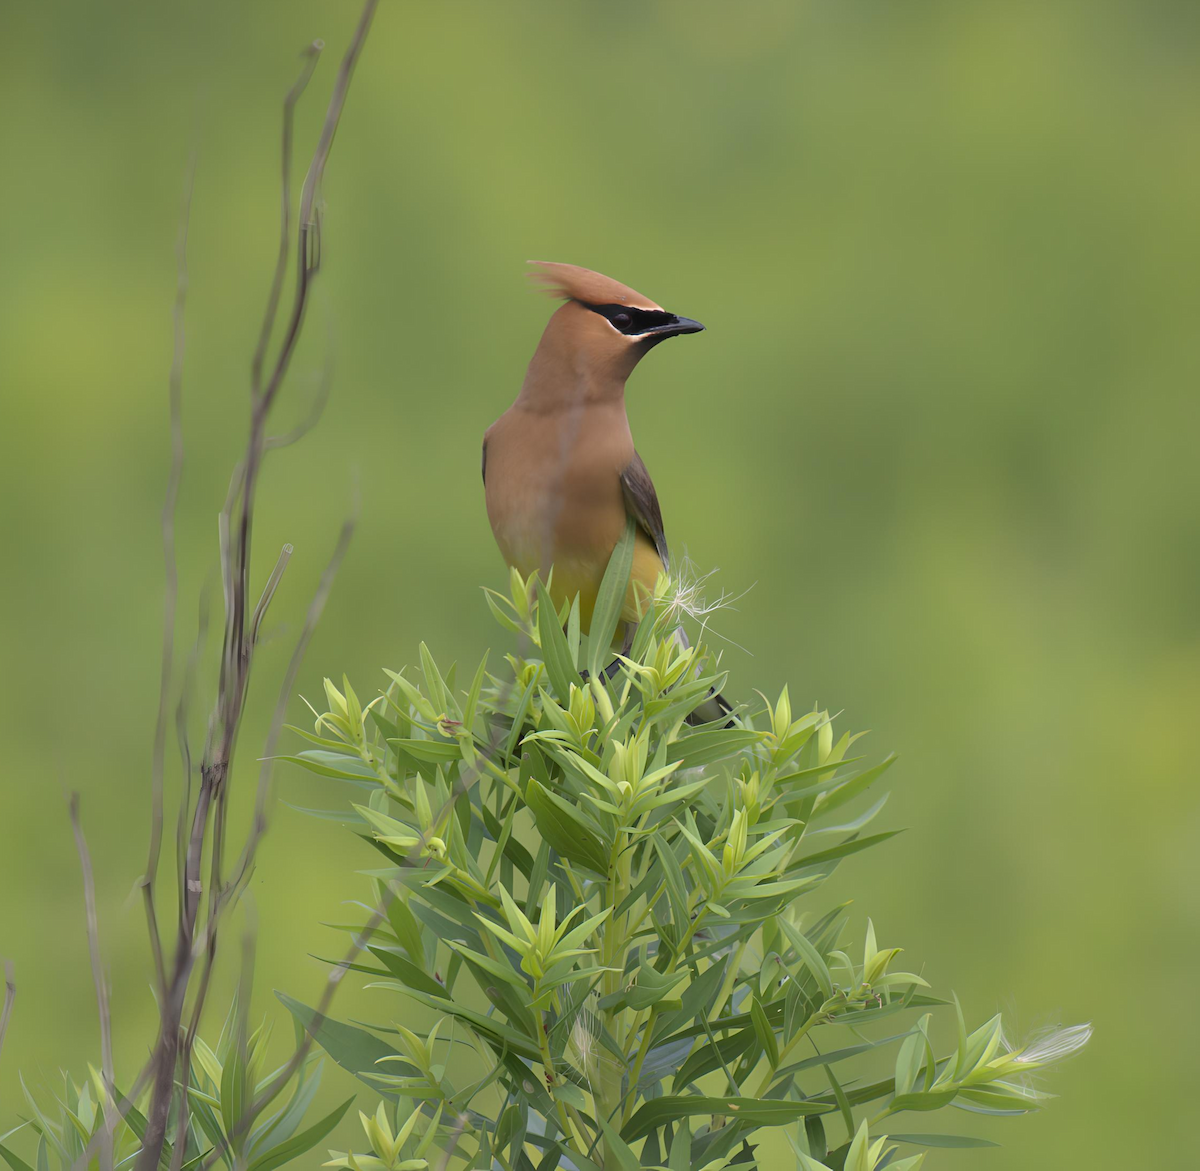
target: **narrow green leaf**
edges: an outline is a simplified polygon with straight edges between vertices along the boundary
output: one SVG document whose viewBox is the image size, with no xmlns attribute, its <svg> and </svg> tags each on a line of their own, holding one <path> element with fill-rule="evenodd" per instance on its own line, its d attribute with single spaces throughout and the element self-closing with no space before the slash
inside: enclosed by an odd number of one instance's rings
<svg viewBox="0 0 1200 1171">
<path fill-rule="evenodd" d="M 428 739 L 403 738 L 388 741 L 390 746 L 413 757 L 417 760 L 429 763 L 441 763 L 460 760 L 462 756 L 461 745 L 456 741 Z"/>
<path fill-rule="evenodd" d="M 472 682 L 463 711 L 463 724 L 467 731 L 472 732 L 483 682 L 486 676 L 486 670 L 489 654 L 485 651 Z"/>
<path fill-rule="evenodd" d="M 539 1048 L 530 1035 L 524 1034 L 495 1016 L 488 1016 L 455 1003 L 432 997 L 411 989 L 408 994 L 412 999 L 443 1014 L 452 1016 L 468 1024 L 482 1037 L 489 1040 L 503 1061 L 507 1047 L 509 1057 L 516 1054 L 531 1060 L 540 1060 L 541 1054 Z M 523 1071 L 522 1078 L 529 1081 L 530 1076 L 527 1071 Z"/>
<path fill-rule="evenodd" d="M 924 1053 L 925 1037 L 919 1032 L 913 1032 L 905 1041 L 898 1052 L 895 1064 L 895 1079 L 897 1094 L 907 1094 L 913 1087 Z"/>
<path fill-rule="evenodd" d="M 597 678 L 607 663 L 612 642 L 623 610 L 633 562 L 636 526 L 632 518 L 627 518 L 625 530 L 614 549 L 607 566 L 595 601 L 589 632 L 589 649 L 587 669 L 591 678 Z"/>
<path fill-rule="evenodd" d="M 518 702 L 509 732 L 506 739 L 505 750 L 505 758 L 511 758 L 525 725 L 525 720 L 528 713 L 533 696 L 537 688 L 539 675 L 531 672 L 531 677 Z"/>
<path fill-rule="evenodd" d="M 543 583 L 539 580 L 537 584 L 538 606 L 538 627 L 543 659 L 549 679 L 557 697 L 564 704 L 568 702 L 571 682 L 581 687 L 582 680 L 575 668 L 566 636 L 559 622 L 555 607 Z"/>
<path fill-rule="evenodd" d="M 419 653 L 427 690 L 436 714 L 449 714 L 449 705 L 446 685 L 426 644 L 422 641 L 419 646 Z"/>
<path fill-rule="evenodd" d="M 396 895 L 387 903 L 387 917 L 398 942 L 405 950 L 414 963 L 420 964 L 423 959 L 423 944 L 420 927 L 404 898 Z"/>
<path fill-rule="evenodd" d="M 817 812 L 820 817 L 852 800 L 863 792 L 899 758 L 893 753 L 880 763 L 849 778 L 839 787 L 829 792 L 820 800 Z"/>
<path fill-rule="evenodd" d="M 805 1133 L 811 1155 L 820 1160 L 824 1160 L 828 1152 L 827 1142 L 825 1132 L 823 1119 L 820 1115 L 807 1116 L 804 1121 Z"/>
<path fill-rule="evenodd" d="M 718 728 L 699 731 L 681 737 L 667 748 L 667 763 L 679 763 L 682 768 L 693 768 L 723 760 L 764 739 L 765 734 L 749 729 L 731 729 Z"/>
<path fill-rule="evenodd" d="M 904 1134 L 889 1133 L 888 1140 L 932 1147 L 949 1148 L 960 1148 L 964 1149 L 997 1147 L 1001 1144 L 981 1138 L 948 1134 L 920 1134 L 916 1133 Z"/>
<path fill-rule="evenodd" d="M 599 839 L 587 827 L 578 811 L 573 809 L 531 777 L 526 786 L 526 802 L 535 819 L 539 832 L 561 856 L 586 867 L 593 872 L 602 875 L 607 875 L 609 858 Z"/>
<path fill-rule="evenodd" d="M 668 974 L 660 973 L 644 962 L 639 966 L 636 982 L 624 995 L 627 1006 L 636 1010 L 642 1010 L 664 1001 L 667 996 L 688 974 L 687 969 Z"/>
<path fill-rule="evenodd" d="M 406 957 L 386 948 L 373 946 L 368 949 L 384 964 L 388 972 L 406 986 L 419 989 L 431 995 L 444 997 L 448 995 L 446 989 L 432 977 Z"/>
<path fill-rule="evenodd" d="M 754 1030 L 765 1053 L 772 1069 L 776 1069 L 779 1063 L 779 1052 L 777 1040 L 761 1003 L 757 996 L 752 996 L 750 1014 Z"/>
<path fill-rule="evenodd" d="M 806 1115 L 830 1112 L 830 1106 L 814 1102 L 797 1102 L 739 1097 L 709 1097 L 697 1095 L 672 1095 L 649 1100 L 638 1109 L 621 1130 L 622 1137 L 628 1142 L 633 1142 L 668 1123 L 692 1116 L 709 1115 L 723 1115 L 749 1129 L 762 1125 L 787 1125 Z"/>
<path fill-rule="evenodd" d="M 891 830 L 853 839 L 797 860 L 791 870 L 796 870 L 827 863 L 864 850 L 898 835 L 902 830 Z"/>
<path fill-rule="evenodd" d="M 668 900 L 672 915 L 672 920 L 680 935 L 685 931 L 689 920 L 689 898 L 682 870 L 672 847 L 658 831 L 652 835 L 653 844 L 661 862 Z"/>
<path fill-rule="evenodd" d="M 691 1149 L 692 1145 L 690 1129 L 685 1119 L 677 1125 L 672 1142 L 668 1163 L 669 1171 L 691 1171 Z"/>
<path fill-rule="evenodd" d="M 678 1029 L 686 1026 L 702 1012 L 707 1010 L 718 993 L 730 958 L 726 956 L 715 960 L 709 968 L 693 979 L 681 995 L 681 1008 L 676 1012 L 660 1015 L 650 1044 L 655 1047 L 666 1037 Z"/>
<path fill-rule="evenodd" d="M 396 1051 L 369 1032 L 325 1017 L 315 1021 L 315 1011 L 281 992 L 276 991 L 276 996 L 306 1030 L 312 1029 L 314 1038 L 337 1064 L 369 1084 L 375 1085 L 364 1075 L 375 1070 L 380 1057 L 397 1055 Z"/>
<path fill-rule="evenodd" d="M 829 999 L 833 993 L 832 976 L 825 961 L 816 948 L 805 934 L 781 917 L 777 920 L 779 927 L 805 964 L 812 972 L 825 999 Z"/>
<path fill-rule="evenodd" d="M 848 1136 L 852 1139 L 855 1133 L 855 1126 L 851 1104 L 844 1090 L 829 1064 L 823 1066 L 827 1078 L 833 1091 L 835 1100 L 846 1127 Z"/>
<path fill-rule="evenodd" d="M 374 785 L 378 785 L 380 780 L 377 774 L 356 755 L 349 755 L 338 752 L 314 749 L 295 754 L 276 757 L 279 761 L 296 764 L 315 774 L 336 779 L 357 782 L 370 782 Z"/>
<path fill-rule="evenodd" d="M 3 1157 L 9 1165 L 12 1171 L 35 1171 L 32 1167 L 13 1152 L 0 1144 L 0 1157 Z"/>
<path fill-rule="evenodd" d="M 896 1112 L 904 1110 L 915 1111 L 930 1111 L 940 1109 L 952 1102 L 958 1093 L 957 1089 L 948 1089 L 896 1094 L 890 1105 L 891 1111 Z"/>
<path fill-rule="evenodd" d="M 230 1136 L 236 1150 L 241 1150 L 247 1136 L 244 1130 L 235 1136 L 234 1131 L 242 1121 L 247 1094 L 245 1057 L 240 1043 L 235 1043 L 234 1049 L 224 1062 L 220 1091 L 221 1112 L 226 1134 Z"/>
<path fill-rule="evenodd" d="M 250 1165 L 248 1171 L 270 1171 L 289 1162 L 310 1150 L 325 1138 L 337 1125 L 355 1099 L 351 1097 L 314 1125 L 272 1148 L 256 1159 Z"/>
</svg>

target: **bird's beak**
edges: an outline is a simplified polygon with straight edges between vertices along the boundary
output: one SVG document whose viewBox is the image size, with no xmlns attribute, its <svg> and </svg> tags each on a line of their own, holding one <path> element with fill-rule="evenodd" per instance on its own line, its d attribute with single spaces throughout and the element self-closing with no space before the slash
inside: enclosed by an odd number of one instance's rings
<svg viewBox="0 0 1200 1171">
<path fill-rule="evenodd" d="M 674 320 L 647 330 L 640 336 L 653 339 L 657 341 L 679 335 L 697 333 L 702 331 L 706 328 L 698 321 L 684 317 L 676 317 Z"/>
</svg>

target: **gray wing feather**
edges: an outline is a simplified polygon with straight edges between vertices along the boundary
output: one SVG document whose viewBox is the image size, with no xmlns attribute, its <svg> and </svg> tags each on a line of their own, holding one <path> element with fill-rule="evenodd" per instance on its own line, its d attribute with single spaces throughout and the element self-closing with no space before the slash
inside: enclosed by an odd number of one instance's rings
<svg viewBox="0 0 1200 1171">
<path fill-rule="evenodd" d="M 626 510 L 652 541 L 665 568 L 669 568 L 669 554 L 660 506 L 654 485 L 647 469 L 640 456 L 635 452 L 632 460 L 620 475 Z"/>
</svg>

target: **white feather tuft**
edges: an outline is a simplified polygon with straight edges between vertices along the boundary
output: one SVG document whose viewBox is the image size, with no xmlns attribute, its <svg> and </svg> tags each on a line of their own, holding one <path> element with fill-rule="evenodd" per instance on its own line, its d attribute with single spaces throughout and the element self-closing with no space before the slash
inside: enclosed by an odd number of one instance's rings
<svg viewBox="0 0 1200 1171">
<path fill-rule="evenodd" d="M 1071 1057 L 1086 1045 L 1093 1035 L 1093 1025 L 1089 1022 L 1083 1024 L 1061 1027 L 1053 1026 L 1036 1032 L 1024 1045 L 1014 1046 L 1005 1040 L 1006 1047 L 1012 1052 L 1015 1063 L 1032 1067 L 1048 1065 Z"/>
<path fill-rule="evenodd" d="M 737 594 L 730 594 L 723 589 L 711 600 L 706 591 L 709 581 L 719 571 L 715 569 L 701 575 L 692 560 L 685 555 L 678 560 L 670 578 L 670 587 L 666 599 L 670 610 L 676 620 L 686 617 L 699 623 L 702 633 L 706 634 L 710 632 L 732 645 L 738 645 L 710 627 L 710 618 L 723 610 L 736 610 L 735 603 L 745 596 L 753 586 L 749 587 Z"/>
</svg>

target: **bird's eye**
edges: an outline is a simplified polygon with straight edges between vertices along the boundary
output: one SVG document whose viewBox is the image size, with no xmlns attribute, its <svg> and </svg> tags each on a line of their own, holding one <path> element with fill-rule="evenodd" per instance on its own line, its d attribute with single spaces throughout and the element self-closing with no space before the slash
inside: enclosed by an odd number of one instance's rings
<svg viewBox="0 0 1200 1171">
<path fill-rule="evenodd" d="M 627 313 L 616 313 L 611 320 L 615 327 L 623 331 L 629 327 L 632 323 L 632 316 Z"/>
</svg>

